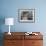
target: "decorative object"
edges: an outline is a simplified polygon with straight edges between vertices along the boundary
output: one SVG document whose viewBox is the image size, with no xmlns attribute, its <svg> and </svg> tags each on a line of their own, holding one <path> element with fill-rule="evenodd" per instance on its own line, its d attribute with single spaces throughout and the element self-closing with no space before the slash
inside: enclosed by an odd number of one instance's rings
<svg viewBox="0 0 46 46">
<path fill-rule="evenodd" d="M 29 22 L 34 23 L 35 21 L 35 9 L 20 9 L 19 8 L 18 13 L 19 22 Z"/>
<path fill-rule="evenodd" d="M 5 18 L 5 25 L 9 25 L 9 30 L 8 34 L 11 35 L 10 30 L 10 25 L 14 25 L 14 18 Z"/>
<path fill-rule="evenodd" d="M 26 32 L 25 35 L 38 35 L 38 34 L 34 32 L 35 33 L 31 32 Z"/>
</svg>

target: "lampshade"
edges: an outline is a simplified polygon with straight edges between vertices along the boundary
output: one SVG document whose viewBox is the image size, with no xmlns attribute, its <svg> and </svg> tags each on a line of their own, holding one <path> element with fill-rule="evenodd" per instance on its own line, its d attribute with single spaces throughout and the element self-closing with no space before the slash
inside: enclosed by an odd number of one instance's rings
<svg viewBox="0 0 46 46">
<path fill-rule="evenodd" d="M 5 25 L 14 25 L 14 18 L 5 18 Z"/>
</svg>

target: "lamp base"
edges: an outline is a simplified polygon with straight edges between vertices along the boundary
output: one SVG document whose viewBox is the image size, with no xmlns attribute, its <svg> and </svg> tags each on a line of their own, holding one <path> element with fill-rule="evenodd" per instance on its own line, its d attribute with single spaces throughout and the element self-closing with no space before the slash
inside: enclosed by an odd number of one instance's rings
<svg viewBox="0 0 46 46">
<path fill-rule="evenodd" d="M 9 35 L 12 35 L 10 34 L 12 33 L 8 32 Z"/>
</svg>

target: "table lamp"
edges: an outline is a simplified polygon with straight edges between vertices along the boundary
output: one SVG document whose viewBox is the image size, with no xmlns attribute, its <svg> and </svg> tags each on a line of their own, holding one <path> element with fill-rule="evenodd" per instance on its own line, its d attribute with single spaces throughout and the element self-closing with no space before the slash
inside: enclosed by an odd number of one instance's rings
<svg viewBox="0 0 46 46">
<path fill-rule="evenodd" d="M 11 35 L 10 30 L 10 26 L 13 25 L 14 25 L 14 18 L 5 18 L 5 25 L 9 25 L 9 29 L 8 34 Z"/>
</svg>

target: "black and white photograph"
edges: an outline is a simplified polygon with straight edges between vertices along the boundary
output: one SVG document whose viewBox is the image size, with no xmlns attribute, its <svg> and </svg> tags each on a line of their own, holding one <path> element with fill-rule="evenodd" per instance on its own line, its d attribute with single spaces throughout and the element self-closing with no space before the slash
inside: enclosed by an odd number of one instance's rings
<svg viewBox="0 0 46 46">
<path fill-rule="evenodd" d="M 19 9 L 18 14 L 19 12 L 18 16 L 19 14 L 19 22 L 35 22 L 35 9 Z"/>
</svg>

